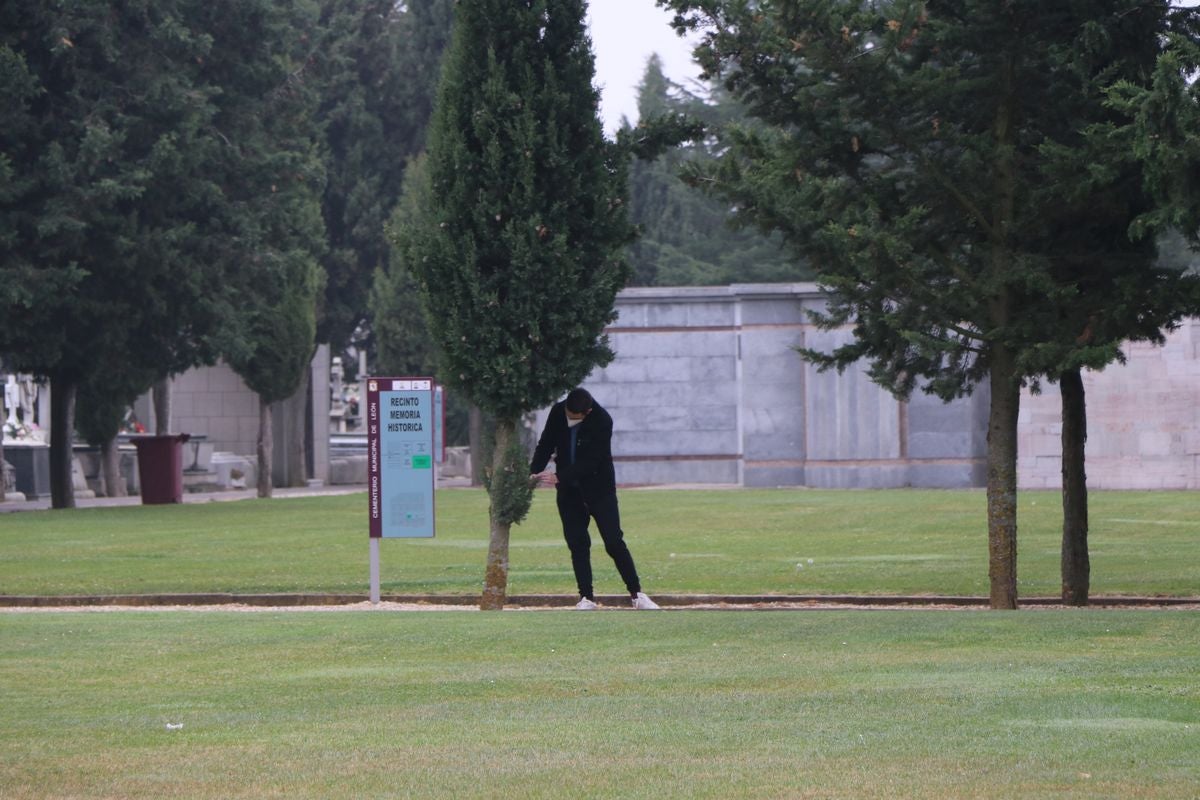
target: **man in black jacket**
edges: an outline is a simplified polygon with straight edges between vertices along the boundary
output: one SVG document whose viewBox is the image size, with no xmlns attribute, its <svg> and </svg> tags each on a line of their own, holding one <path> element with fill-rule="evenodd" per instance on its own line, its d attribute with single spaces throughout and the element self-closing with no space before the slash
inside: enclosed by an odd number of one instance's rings
<svg viewBox="0 0 1200 800">
<path fill-rule="evenodd" d="M 611 416 L 583 388 L 576 388 L 552 408 L 534 453 L 530 468 L 531 476 L 541 484 L 557 486 L 557 504 L 581 599 L 575 608 L 583 610 L 595 609 L 590 558 L 589 518 L 595 519 L 607 553 L 611 556 L 629 592 L 633 606 L 638 609 L 658 609 L 657 605 L 643 593 L 632 557 L 625 543 L 620 525 L 611 442 L 613 423 Z M 544 472 L 553 453 L 556 464 L 555 473 Z"/>
</svg>

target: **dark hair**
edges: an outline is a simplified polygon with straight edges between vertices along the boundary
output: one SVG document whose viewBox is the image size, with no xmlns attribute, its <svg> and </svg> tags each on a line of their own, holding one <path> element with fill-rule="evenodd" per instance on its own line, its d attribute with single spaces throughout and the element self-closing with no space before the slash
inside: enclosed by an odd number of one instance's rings
<svg viewBox="0 0 1200 800">
<path fill-rule="evenodd" d="M 566 409 L 573 413 L 579 414 L 587 412 L 591 410 L 593 406 L 593 399 L 589 392 L 582 388 L 576 388 L 567 395 L 565 403 Z"/>
</svg>

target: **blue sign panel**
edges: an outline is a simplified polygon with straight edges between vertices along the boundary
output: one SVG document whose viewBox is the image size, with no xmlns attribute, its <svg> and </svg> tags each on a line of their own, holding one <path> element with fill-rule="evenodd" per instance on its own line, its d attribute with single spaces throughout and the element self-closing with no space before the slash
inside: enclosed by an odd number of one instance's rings
<svg viewBox="0 0 1200 800">
<path fill-rule="evenodd" d="M 371 538 L 426 538 L 434 536 L 434 488 L 435 484 L 433 382 L 425 378 L 369 378 L 367 397 L 368 459 L 370 534 Z"/>
</svg>

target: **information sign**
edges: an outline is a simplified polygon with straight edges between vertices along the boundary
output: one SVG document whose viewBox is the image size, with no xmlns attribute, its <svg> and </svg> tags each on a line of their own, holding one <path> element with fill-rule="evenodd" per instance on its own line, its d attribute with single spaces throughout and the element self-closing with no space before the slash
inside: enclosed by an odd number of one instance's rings
<svg viewBox="0 0 1200 800">
<path fill-rule="evenodd" d="M 435 487 L 433 381 L 425 378 L 368 378 L 367 407 L 370 538 L 433 538 L 435 527 L 434 492 Z"/>
</svg>

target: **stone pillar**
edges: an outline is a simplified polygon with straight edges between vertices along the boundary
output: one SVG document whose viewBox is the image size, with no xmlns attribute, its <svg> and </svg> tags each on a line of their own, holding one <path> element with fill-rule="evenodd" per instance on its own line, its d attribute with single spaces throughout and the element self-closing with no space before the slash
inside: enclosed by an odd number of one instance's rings
<svg viewBox="0 0 1200 800">
<path fill-rule="evenodd" d="M 272 416 L 273 435 L 272 468 L 274 486 L 304 487 L 310 480 L 325 483 L 329 481 L 330 405 L 330 350 L 328 345 L 320 345 L 316 350 L 306 378 L 293 396 L 274 405 Z M 311 447 L 311 473 L 309 467 L 309 447 Z"/>
<path fill-rule="evenodd" d="M 330 441 L 329 428 L 330 398 L 328 388 L 328 379 L 330 367 L 330 348 L 328 344 L 321 344 L 317 348 L 310 366 L 311 382 L 311 418 L 309 422 L 311 433 L 311 479 L 325 484 L 329 482 Z M 366 387 L 362 382 L 365 378 L 365 371 L 360 377 L 360 386 Z"/>
<path fill-rule="evenodd" d="M 155 417 L 153 430 L 158 435 L 165 435 L 171 433 L 172 382 L 170 378 L 163 378 L 155 383 L 152 390 L 153 406 Z"/>
<path fill-rule="evenodd" d="M 304 453 L 305 431 L 308 420 L 306 416 L 308 383 L 305 379 L 295 394 L 287 399 L 272 405 L 273 446 L 272 451 L 272 485 L 283 487 L 301 487 L 306 485 L 307 477 L 306 459 Z"/>
</svg>

